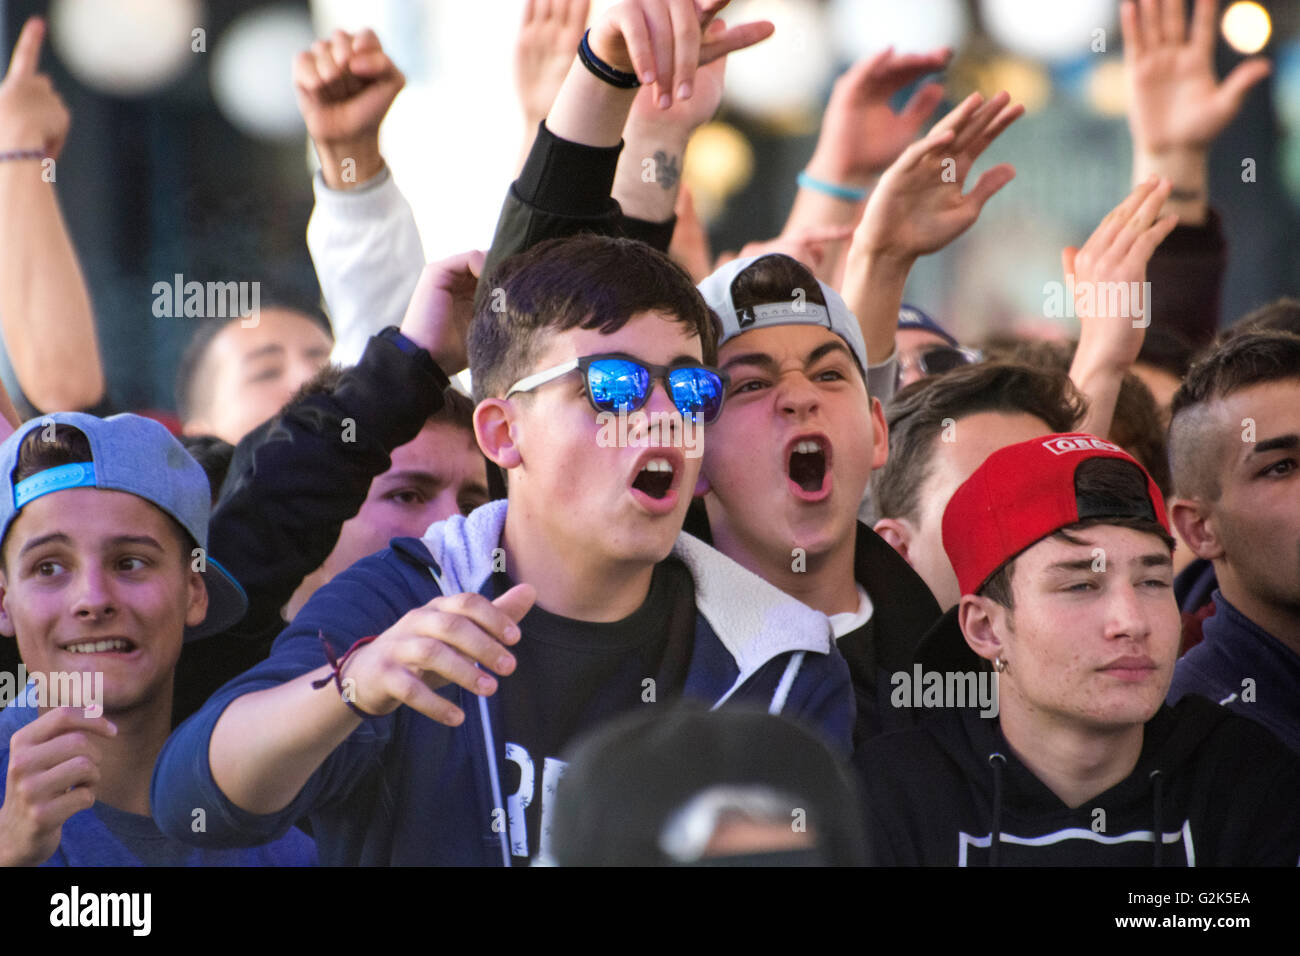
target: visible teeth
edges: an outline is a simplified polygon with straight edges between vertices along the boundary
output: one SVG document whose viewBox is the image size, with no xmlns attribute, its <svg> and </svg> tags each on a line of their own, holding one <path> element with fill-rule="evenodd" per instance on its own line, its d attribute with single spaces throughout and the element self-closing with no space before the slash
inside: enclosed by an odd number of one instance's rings
<svg viewBox="0 0 1300 956">
<path fill-rule="evenodd" d="M 673 473 L 673 467 L 671 463 L 664 459 L 652 459 L 643 466 L 643 471 Z"/>
<path fill-rule="evenodd" d="M 800 454 L 812 454 L 822 452 L 821 443 L 815 440 L 807 439 L 799 442 L 794 448 L 794 452 Z"/>
<path fill-rule="evenodd" d="M 127 651 L 129 646 L 126 641 L 117 639 L 88 642 L 71 645 L 65 649 L 73 653 L 99 653 L 113 651 Z"/>
</svg>

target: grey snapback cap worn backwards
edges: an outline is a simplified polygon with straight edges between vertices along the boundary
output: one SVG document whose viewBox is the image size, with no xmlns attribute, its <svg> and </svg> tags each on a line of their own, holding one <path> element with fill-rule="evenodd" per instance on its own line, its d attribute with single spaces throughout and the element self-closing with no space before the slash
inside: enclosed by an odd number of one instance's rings
<svg viewBox="0 0 1300 956">
<path fill-rule="evenodd" d="M 0 445 L 0 547 L 20 509 L 40 496 L 69 488 L 90 487 L 131 493 L 148 501 L 176 520 L 203 550 L 203 575 L 209 598 L 208 614 L 201 624 L 185 630 L 186 641 L 225 631 L 239 621 L 247 610 L 247 596 L 237 581 L 206 553 L 210 502 L 210 487 L 203 469 L 160 422 L 130 413 L 104 418 L 78 412 L 60 412 L 29 420 Z M 21 444 L 29 433 L 61 423 L 78 429 L 87 436 L 93 461 L 54 467 L 30 476 L 15 487 L 12 479 Z"/>
<path fill-rule="evenodd" d="M 822 306 L 793 293 L 788 300 L 761 304 L 742 310 L 736 310 L 731 290 L 739 274 L 765 256 L 759 255 L 733 260 L 714 272 L 698 285 L 698 289 L 722 324 L 719 346 L 738 335 L 754 329 L 772 326 L 799 324 L 818 325 L 829 329 L 845 341 L 865 373 L 869 363 L 865 344 L 858 321 L 839 294 L 825 282 L 816 281 L 827 304 Z"/>
</svg>

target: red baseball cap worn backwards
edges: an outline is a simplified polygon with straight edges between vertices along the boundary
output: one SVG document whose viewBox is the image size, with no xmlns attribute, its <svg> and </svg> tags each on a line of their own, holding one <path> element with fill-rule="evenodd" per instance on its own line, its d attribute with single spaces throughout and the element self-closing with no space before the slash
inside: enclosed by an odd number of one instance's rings
<svg viewBox="0 0 1300 956">
<path fill-rule="evenodd" d="M 1055 531 L 1089 518 L 1148 518 L 1170 532 L 1163 496 L 1150 476 L 1135 459 L 1114 443 L 1083 433 L 1048 435 L 996 450 L 953 495 L 942 517 L 943 544 L 957 577 L 962 594 L 974 594 L 1007 561 Z M 1122 507 L 1112 498 L 1093 500 L 1076 492 L 1075 474 L 1082 462 L 1096 458 L 1115 458 L 1137 466 L 1146 479 L 1148 500 L 1135 507 Z"/>
</svg>

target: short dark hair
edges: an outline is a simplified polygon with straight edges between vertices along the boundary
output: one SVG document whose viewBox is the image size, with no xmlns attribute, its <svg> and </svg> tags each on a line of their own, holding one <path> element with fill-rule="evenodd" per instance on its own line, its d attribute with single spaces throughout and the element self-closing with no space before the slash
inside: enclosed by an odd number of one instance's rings
<svg viewBox="0 0 1300 956">
<path fill-rule="evenodd" d="M 929 474 L 935 439 L 941 435 L 945 422 L 981 412 L 1022 413 L 1040 418 L 1051 432 L 1072 432 L 1083 416 L 1086 402 L 1065 374 L 1018 363 L 990 362 L 952 370 L 942 375 L 926 377 L 900 390 L 886 408 L 890 450 L 886 464 L 874 473 L 872 488 L 879 517 L 915 519 L 919 504 L 919 491 Z"/>
<path fill-rule="evenodd" d="M 55 467 L 94 461 L 89 441 L 84 432 L 74 426 L 63 423 L 53 423 L 53 432 L 48 432 L 46 427 L 34 428 L 25 435 L 19 447 L 11 479 L 14 486 L 29 477 Z M 177 536 L 183 557 L 188 564 L 190 550 L 195 544 L 188 531 L 171 515 L 161 512 L 167 517 Z M 4 542 L 0 540 L 0 571 L 7 570 L 3 546 Z"/>
<path fill-rule="evenodd" d="M 1121 514 L 1142 506 L 1151 507 L 1146 475 L 1133 463 L 1113 458 L 1091 458 L 1082 462 L 1075 471 L 1075 496 L 1089 498 L 1095 504 L 1113 501 L 1117 513 Z M 1072 533 L 1101 525 L 1122 527 L 1158 536 L 1172 552 L 1175 542 L 1173 538 L 1157 520 L 1139 517 L 1116 517 L 1098 516 L 1084 519 L 1061 528 L 1049 536 L 1076 545 L 1085 544 Z M 976 592 L 1009 610 L 1014 610 L 1012 580 L 1017 553 L 1000 565 Z"/>
<path fill-rule="evenodd" d="M 1246 388 L 1281 381 L 1300 381 L 1300 336 L 1289 332 L 1258 330 L 1238 333 L 1214 346 L 1195 361 L 1171 402 L 1171 421 L 1169 433 L 1169 456 L 1175 491 L 1188 497 L 1202 496 L 1214 501 L 1222 493 L 1217 470 L 1222 457 L 1216 452 L 1223 436 L 1210 434 L 1216 424 L 1207 413 L 1208 406 Z"/>
<path fill-rule="evenodd" d="M 804 301 L 825 307 L 828 305 L 820 284 L 813 272 L 793 257 L 783 254 L 776 253 L 762 256 L 739 273 L 732 282 L 731 291 L 733 306 L 739 310 L 765 304 L 796 301 L 801 292 Z M 866 371 L 861 365 L 856 354 L 850 349 L 853 363 L 866 383 Z"/>
<path fill-rule="evenodd" d="M 44 428 L 33 429 L 24 438 L 19 448 L 12 476 L 12 484 L 16 485 L 27 478 L 46 470 L 68 464 L 92 462 L 93 458 L 89 442 L 84 432 L 74 426 L 62 423 L 56 423 L 51 434 Z"/>
<path fill-rule="evenodd" d="M 472 399 L 453 388 L 448 387 L 443 393 L 443 406 L 428 417 L 430 423 L 451 425 L 467 432 L 474 438 L 473 413 L 476 406 Z"/>
<path fill-rule="evenodd" d="M 1255 331 L 1282 331 L 1300 334 L 1300 299 L 1289 297 L 1283 297 L 1256 309 L 1245 315 L 1221 334 L 1220 338 L 1221 342 L 1246 332 Z"/>
<path fill-rule="evenodd" d="M 1172 490 L 1165 430 L 1158 405 L 1148 386 L 1130 370 L 1123 375 L 1115 403 L 1108 439 L 1126 450 L 1146 468 L 1163 494 L 1168 495 Z M 1010 340 L 996 344 L 991 352 L 996 358 L 1059 371 L 1068 375 L 1077 344 L 1071 341 L 1037 341 Z"/>
<path fill-rule="evenodd" d="M 174 387 L 174 398 L 178 416 L 182 422 L 187 422 L 201 411 L 204 394 L 209 387 L 204 374 L 204 361 L 215 338 L 232 322 L 241 316 L 202 319 L 191 336 L 179 360 Z M 318 307 L 300 298 L 283 294 L 272 294 L 259 304 L 259 310 L 279 309 L 299 313 L 319 327 L 333 340 L 333 331 L 328 319 Z"/>
<path fill-rule="evenodd" d="M 233 459 L 235 446 L 215 436 L 203 435 L 194 436 L 182 435 L 178 440 L 203 469 L 208 479 L 210 490 L 210 502 L 214 509 L 220 496 L 220 491 Z"/>
<path fill-rule="evenodd" d="M 468 334 L 468 349 L 475 400 L 502 396 L 512 383 L 527 374 L 549 335 L 581 327 L 612 335 L 636 314 L 650 310 L 666 313 L 701 341 L 704 363 L 716 362 L 717 327 L 715 318 L 686 272 L 660 252 L 636 240 L 585 235 L 545 241 L 504 261 L 488 279 Z"/>
</svg>

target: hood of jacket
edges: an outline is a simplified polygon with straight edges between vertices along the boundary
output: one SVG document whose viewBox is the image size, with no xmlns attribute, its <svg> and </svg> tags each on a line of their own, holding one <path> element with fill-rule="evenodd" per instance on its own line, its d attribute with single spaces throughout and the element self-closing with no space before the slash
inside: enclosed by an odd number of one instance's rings
<svg viewBox="0 0 1300 956">
<path fill-rule="evenodd" d="M 774 657 L 790 652 L 829 653 L 834 642 L 829 619 L 771 585 L 705 543 L 683 532 L 674 544 L 671 554 L 683 562 L 694 578 L 696 609 L 735 661 L 742 683 Z M 442 594 L 482 591 L 503 553 L 500 549 L 508 502 L 497 499 L 478 508 L 467 517 L 456 515 L 431 526 L 422 541 L 436 565 L 432 570 Z"/>
<path fill-rule="evenodd" d="M 720 706 L 766 663 L 784 654 L 791 656 L 771 696 L 769 712 L 780 713 L 799 674 L 806 652 L 827 655 L 835 652 L 829 618 L 784 594 L 706 545 L 683 532 L 670 552 L 682 561 L 693 576 L 697 617 L 696 640 L 713 635 L 740 673 L 725 692 L 718 682 L 706 680 L 704 685 L 720 695 L 713 706 Z M 427 566 L 441 594 L 482 593 L 505 557 L 500 545 L 507 512 L 507 501 L 501 498 L 475 509 L 468 517 L 457 515 L 432 525 L 420 542 L 431 561 Z M 500 742 L 495 728 L 496 698 L 476 697 L 478 721 L 467 721 L 476 763 L 482 767 L 489 807 L 502 807 Z M 503 827 L 497 833 L 502 864 L 509 865 L 511 858 Z M 392 547 L 419 561 L 424 559 L 397 539 Z M 708 626 L 701 629 L 699 618 Z"/>
</svg>

